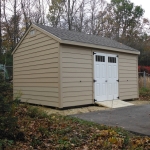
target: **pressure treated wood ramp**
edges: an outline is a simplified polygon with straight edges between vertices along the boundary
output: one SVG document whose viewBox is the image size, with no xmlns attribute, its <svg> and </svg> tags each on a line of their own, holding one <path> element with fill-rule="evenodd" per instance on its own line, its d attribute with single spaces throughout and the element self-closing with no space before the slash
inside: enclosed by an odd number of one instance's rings
<svg viewBox="0 0 150 150">
<path fill-rule="evenodd" d="M 135 104 L 131 104 L 131 103 L 120 100 L 116 99 L 118 100 L 113 100 L 103 101 L 99 101 L 95 102 L 97 105 L 102 106 L 109 108 L 117 108 L 131 106 Z"/>
</svg>

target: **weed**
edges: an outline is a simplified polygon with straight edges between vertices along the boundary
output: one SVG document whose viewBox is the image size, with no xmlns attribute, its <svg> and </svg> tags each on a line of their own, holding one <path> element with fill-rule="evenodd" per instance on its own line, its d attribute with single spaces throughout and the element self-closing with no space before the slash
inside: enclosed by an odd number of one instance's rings
<svg viewBox="0 0 150 150">
<path fill-rule="evenodd" d="M 0 138 L 0 150 L 5 149 L 6 146 L 10 146 L 15 142 L 12 140 L 2 139 L 2 141 Z"/>
<path fill-rule="evenodd" d="M 71 143 L 77 146 L 78 146 L 83 142 L 77 137 L 75 136 L 71 138 L 70 141 Z"/>
<path fill-rule="evenodd" d="M 42 118 L 47 118 L 48 117 L 47 113 L 41 110 L 36 107 L 30 106 L 28 106 L 28 113 L 27 111 L 29 117 L 30 116 L 32 118 L 37 118 L 35 117 Z"/>
<path fill-rule="evenodd" d="M 140 96 L 150 96 L 150 88 L 147 88 L 143 87 L 141 88 L 140 88 L 139 92 Z"/>
<path fill-rule="evenodd" d="M 59 148 L 61 150 L 66 150 L 70 148 L 71 146 L 70 142 L 66 139 L 64 138 L 58 140 Z"/>
<path fill-rule="evenodd" d="M 36 148 L 43 143 L 35 136 L 33 136 L 31 141 L 31 145 L 35 148 Z"/>
<path fill-rule="evenodd" d="M 40 126 L 39 129 L 38 129 L 42 136 L 42 137 L 46 137 L 44 136 L 48 137 L 50 134 L 47 128 Z"/>
<path fill-rule="evenodd" d="M 67 135 L 65 134 L 72 132 L 72 128 L 68 127 L 67 128 L 56 130 L 55 133 L 63 136 L 63 135 Z"/>
</svg>

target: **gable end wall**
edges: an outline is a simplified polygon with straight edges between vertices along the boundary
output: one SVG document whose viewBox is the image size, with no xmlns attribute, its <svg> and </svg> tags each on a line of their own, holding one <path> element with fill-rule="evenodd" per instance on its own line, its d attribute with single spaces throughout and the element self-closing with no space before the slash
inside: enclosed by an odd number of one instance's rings
<svg viewBox="0 0 150 150">
<path fill-rule="evenodd" d="M 22 102 L 26 102 L 36 104 L 58 107 L 59 107 L 59 81 L 58 76 L 59 78 L 58 72 L 59 74 L 58 55 L 59 43 L 55 40 L 49 37 L 41 32 L 37 30 L 35 36 L 30 36 L 28 33 L 27 35 L 17 49 L 13 56 L 13 69 L 14 67 L 13 74 L 13 80 L 14 98 L 18 92 L 22 94 L 21 99 Z"/>
</svg>

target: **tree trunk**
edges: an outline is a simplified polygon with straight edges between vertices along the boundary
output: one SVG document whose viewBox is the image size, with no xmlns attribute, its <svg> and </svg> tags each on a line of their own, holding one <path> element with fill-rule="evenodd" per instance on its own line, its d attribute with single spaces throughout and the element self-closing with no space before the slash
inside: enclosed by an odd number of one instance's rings
<svg viewBox="0 0 150 150">
<path fill-rule="evenodd" d="M 14 34 L 13 45 L 13 49 L 15 47 L 17 38 L 17 20 L 16 7 L 16 2 L 17 4 L 16 0 L 14 0 Z"/>
<path fill-rule="evenodd" d="M 1 10 L 1 0 L 0 0 L 0 57 L 2 54 L 2 28 L 1 30 L 2 25 L 1 27 L 2 22 L 1 21 L 2 21 L 1 17 L 2 19 Z"/>
<path fill-rule="evenodd" d="M 68 26 L 69 30 L 71 30 L 71 26 L 70 13 L 70 0 L 68 0 Z"/>
</svg>

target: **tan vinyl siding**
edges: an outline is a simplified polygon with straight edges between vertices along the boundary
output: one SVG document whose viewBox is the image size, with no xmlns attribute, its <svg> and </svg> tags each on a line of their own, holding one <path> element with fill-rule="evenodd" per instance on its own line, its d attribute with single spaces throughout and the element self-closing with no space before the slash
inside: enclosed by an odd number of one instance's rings
<svg viewBox="0 0 150 150">
<path fill-rule="evenodd" d="M 34 49 L 31 48 L 30 50 L 30 48 L 25 50 L 26 51 L 24 51 L 20 53 L 18 51 L 18 54 L 16 50 L 14 58 L 26 55 L 29 55 L 29 57 L 32 53 L 34 57 L 34 53 L 36 56 L 36 53 L 40 52 L 43 53 L 41 52 L 46 51 L 51 54 L 56 52 L 55 48 L 59 47 L 58 46 L 58 43 L 57 42 L 55 43 L 50 43 L 47 45 L 41 45 L 41 46 Z M 49 51 L 49 44 L 51 44 L 51 51 Z M 41 48 L 45 47 L 44 48 L 44 49 Z"/>
<path fill-rule="evenodd" d="M 138 56 L 136 55 L 124 54 L 120 54 L 119 57 L 119 81 L 120 79 L 119 86 L 119 95 L 120 99 L 128 99 L 137 98 L 139 97 L 138 88 L 138 74 L 137 70 L 138 64 Z"/>
<path fill-rule="evenodd" d="M 13 79 L 14 93 L 18 92 L 22 93 L 21 100 L 21 101 L 31 103 L 50 106 L 59 107 L 59 72 L 58 57 L 58 53 L 59 43 L 41 32 L 36 30 L 36 34 L 35 36 L 31 36 L 28 34 L 17 49 L 13 56 L 14 62 L 14 70 Z"/>
<path fill-rule="evenodd" d="M 61 45 L 62 57 L 62 97 L 63 107 L 66 107 L 78 105 L 92 104 L 94 101 L 93 102 L 94 97 L 93 80 L 93 66 L 94 68 L 93 59 L 93 52 L 98 52 L 110 54 L 114 54 L 118 55 L 118 63 L 119 85 L 119 95 L 120 99 L 124 100 L 127 99 L 138 98 L 138 81 L 137 68 L 138 56 L 133 54 L 128 54 L 116 52 L 108 51 L 86 48 L 81 47 L 77 46 Z"/>
<path fill-rule="evenodd" d="M 58 68 L 43 68 L 45 69 L 41 69 L 37 70 L 39 69 L 34 70 L 36 69 L 31 70 L 17 71 L 15 71 L 14 77 L 18 76 L 19 75 L 21 77 L 20 75 L 25 75 L 30 74 L 31 76 L 35 74 L 39 74 L 52 73 L 54 72 L 56 77 L 57 77 L 58 72 Z"/>
<path fill-rule="evenodd" d="M 84 105 L 91 104 L 91 99 L 89 99 L 83 100 L 79 98 L 78 101 L 64 102 L 63 103 L 64 107 L 77 106 Z"/>
<path fill-rule="evenodd" d="M 61 47 L 62 55 L 62 97 L 63 107 L 75 106 L 80 105 L 92 104 L 93 102 L 92 98 L 93 96 L 93 85 L 92 80 L 93 76 L 92 67 L 92 58 L 91 51 L 85 49 L 85 48 L 66 46 L 62 45 Z"/>
</svg>

